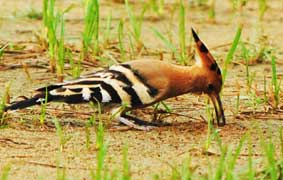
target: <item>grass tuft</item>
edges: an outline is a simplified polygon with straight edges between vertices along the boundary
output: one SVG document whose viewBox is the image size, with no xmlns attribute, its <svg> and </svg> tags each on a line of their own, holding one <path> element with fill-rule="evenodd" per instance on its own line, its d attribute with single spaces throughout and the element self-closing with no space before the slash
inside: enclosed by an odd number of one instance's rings
<svg viewBox="0 0 283 180">
<path fill-rule="evenodd" d="M 148 5 L 146 4 L 144 5 L 141 13 L 137 18 L 136 14 L 135 16 L 132 9 L 130 5 L 129 4 L 128 0 L 125 0 L 125 4 L 127 13 L 130 20 L 131 29 L 131 33 L 136 43 L 136 46 L 137 52 L 140 52 L 144 46 L 144 45 L 141 39 L 142 27 L 143 20 L 144 16 L 145 13 L 148 8 Z"/>
<path fill-rule="evenodd" d="M 84 21 L 83 40 L 83 57 L 86 57 L 90 49 L 93 50 L 93 54 L 96 55 L 99 53 L 99 8 L 99 4 L 98 0 L 86 0 L 85 5 L 85 14 Z"/>
</svg>

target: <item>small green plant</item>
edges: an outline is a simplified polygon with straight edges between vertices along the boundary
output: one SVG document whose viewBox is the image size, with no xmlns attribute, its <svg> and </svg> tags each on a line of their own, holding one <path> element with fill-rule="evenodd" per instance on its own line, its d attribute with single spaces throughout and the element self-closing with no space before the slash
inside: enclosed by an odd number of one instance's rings
<svg viewBox="0 0 283 180">
<path fill-rule="evenodd" d="M 80 77 L 81 71 L 81 58 L 78 59 L 77 62 L 75 62 L 72 54 L 71 50 L 67 50 L 66 52 L 66 56 L 68 60 L 69 58 L 69 62 L 71 67 L 71 73 L 73 78 L 77 78 Z"/>
<path fill-rule="evenodd" d="M 280 89 L 280 82 L 278 82 L 277 76 L 276 63 L 275 56 L 272 56 L 271 60 L 272 70 L 272 80 L 273 94 L 275 102 L 275 105 L 273 105 L 277 108 L 279 104 L 280 96 L 279 97 Z"/>
<path fill-rule="evenodd" d="M 1 61 L 3 57 L 5 48 L 9 46 L 8 42 L 7 44 L 6 44 L 0 48 L 0 65 L 2 62 Z"/>
<path fill-rule="evenodd" d="M 49 55 L 50 59 L 49 64 L 51 69 L 51 73 L 56 71 L 59 83 L 63 81 L 63 77 L 65 61 L 65 46 L 64 42 L 65 31 L 64 14 L 68 12 L 75 6 L 71 5 L 61 12 L 57 12 L 55 15 L 54 2 L 54 0 L 43 0 L 43 19 L 44 25 L 47 30 L 48 48 Z M 57 30 L 59 35 L 60 35 L 58 38 L 57 34 Z M 59 29 L 58 31 L 58 27 L 59 25 Z"/>
<path fill-rule="evenodd" d="M 10 99 L 9 101 L 10 97 L 10 83 L 7 83 L 5 86 L 5 91 L 3 96 L 0 100 L 0 126 L 2 126 L 6 124 L 5 119 L 5 115 L 4 110 L 5 108 L 7 103 L 9 103 Z"/>
<path fill-rule="evenodd" d="M 246 72 L 246 84 L 248 88 L 247 91 L 249 93 L 251 88 L 252 82 L 255 76 L 255 73 L 253 73 L 254 75 L 253 77 L 250 73 L 249 66 L 250 55 L 248 54 L 250 54 L 249 50 L 248 50 L 243 42 L 240 42 L 241 47 L 242 51 L 242 56 L 245 62 Z"/>
<path fill-rule="evenodd" d="M 50 58 L 49 64 L 50 66 L 51 72 L 55 72 L 56 66 L 55 54 L 57 41 L 56 37 L 57 19 L 55 15 L 54 8 L 54 0 L 43 0 L 43 18 L 44 28 L 45 26 L 47 30 L 48 46 L 48 50 Z"/>
<path fill-rule="evenodd" d="M 65 48 L 64 39 L 65 31 L 64 18 L 63 14 L 61 15 L 59 15 L 60 23 L 60 35 L 57 47 L 57 64 L 56 68 L 57 76 L 59 82 L 63 82 L 64 76 L 63 77 L 64 72 L 65 58 Z"/>
<path fill-rule="evenodd" d="M 56 133 L 59 138 L 60 147 L 60 151 L 62 152 L 64 148 L 64 145 L 72 138 L 65 135 L 61 126 L 58 120 L 56 119 L 58 118 L 54 118 L 53 121 L 54 124 L 56 129 Z"/>
<path fill-rule="evenodd" d="M 98 0 L 87 0 L 85 3 L 85 14 L 84 21 L 83 40 L 83 57 L 85 57 L 89 51 L 89 49 L 92 49 L 93 50 L 93 54 L 96 55 L 99 53 L 99 4 Z"/>
<path fill-rule="evenodd" d="M 266 164 L 264 172 L 264 177 L 270 179 L 275 180 L 279 179 L 278 175 L 279 175 L 280 170 L 277 164 L 278 163 L 276 158 L 275 151 L 275 146 L 272 141 L 273 140 L 269 140 L 265 141 L 264 139 L 266 139 L 262 137 L 261 140 L 261 144 L 264 151 L 265 156 L 266 160 Z"/>
<path fill-rule="evenodd" d="M 158 16 L 162 16 L 164 12 L 164 0 L 150 0 L 149 3 L 150 6 L 154 13 L 155 12 Z"/>
<path fill-rule="evenodd" d="M 121 56 L 121 60 L 123 63 L 126 59 L 125 58 L 125 50 L 123 40 L 124 42 L 124 21 L 122 20 L 120 20 L 118 28 L 118 33 L 119 43 L 119 47 Z"/>
<path fill-rule="evenodd" d="M 141 13 L 137 18 L 136 14 L 135 16 L 129 4 L 128 0 L 125 0 L 125 4 L 129 19 L 130 19 L 131 29 L 132 36 L 133 36 L 136 43 L 136 48 L 138 52 L 140 52 L 144 46 L 144 45 L 141 39 L 142 28 L 143 18 L 146 11 L 148 7 L 148 5 L 146 4 L 144 5 Z"/>
<path fill-rule="evenodd" d="M 267 88 L 267 86 L 266 75 L 264 75 L 264 99 L 265 103 L 268 103 Z"/>
<path fill-rule="evenodd" d="M 190 158 L 186 158 L 183 163 L 181 168 L 181 172 L 180 175 L 182 180 L 191 180 L 192 178 L 193 172 L 190 167 L 191 163 L 191 159 Z"/>
<path fill-rule="evenodd" d="M 98 180 L 102 179 L 103 175 L 104 167 L 104 161 L 106 156 L 107 150 L 107 146 L 104 141 L 104 126 L 102 121 L 100 118 L 98 126 L 96 133 L 96 147 L 98 150 L 96 155 L 97 159 L 97 165 L 96 170 L 95 179 Z"/>
<path fill-rule="evenodd" d="M 247 136 L 248 135 L 244 135 L 240 140 L 239 144 L 236 148 L 234 152 L 230 149 L 229 148 L 226 156 L 226 172 L 225 170 L 226 175 L 226 179 L 229 180 L 233 180 L 235 176 L 234 173 L 235 168 L 236 164 L 236 162 L 240 154 L 241 150 L 243 147 L 245 140 L 246 142 Z"/>
<path fill-rule="evenodd" d="M 88 151 L 91 147 L 90 148 L 91 142 L 91 133 L 90 128 L 94 126 L 95 121 L 95 117 L 96 116 L 92 115 L 87 122 L 85 126 L 85 135 L 86 141 L 85 146 L 86 144 L 86 148 Z"/>
<path fill-rule="evenodd" d="M 183 2 L 183 0 L 180 0 L 180 4 L 179 21 L 179 37 L 180 51 L 180 55 L 179 62 L 184 65 L 185 64 L 186 64 L 187 55 L 186 54 L 187 50 L 186 49 L 186 40 L 185 21 L 186 17 L 185 12 L 185 8 Z"/>
<path fill-rule="evenodd" d="M 248 0 L 230 0 L 230 1 L 233 11 L 242 13 L 242 11 L 243 7 L 247 4 Z"/>
<path fill-rule="evenodd" d="M 107 16 L 107 20 L 104 33 L 103 36 L 104 40 L 104 44 L 107 44 L 105 45 L 109 44 L 110 40 L 111 27 L 112 23 L 112 12 L 109 12 L 111 13 Z"/>
<path fill-rule="evenodd" d="M 249 96 L 249 101 L 247 102 L 248 106 L 249 106 L 253 108 L 253 112 L 257 111 L 256 110 L 259 106 L 260 105 L 266 102 L 265 101 L 265 100 L 261 97 L 257 95 L 256 91 L 250 91 Z"/>
<path fill-rule="evenodd" d="M 177 49 L 170 40 L 165 37 L 162 33 L 155 28 L 151 28 L 151 29 L 155 35 L 155 36 L 159 38 L 169 50 L 172 50 L 170 51 L 174 54 L 172 55 L 177 55 L 178 53 L 177 54 Z"/>
<path fill-rule="evenodd" d="M 126 145 L 123 149 L 123 162 L 122 160 L 123 165 L 123 169 L 122 174 L 123 174 L 122 179 L 125 180 L 129 180 L 131 179 L 130 170 L 130 166 L 128 160 L 128 148 Z"/>
<path fill-rule="evenodd" d="M 56 179 L 59 180 L 64 180 L 68 179 L 66 177 L 66 168 L 62 165 L 61 161 L 62 157 L 62 155 L 61 151 L 59 151 L 57 152 L 56 161 Z"/>
<path fill-rule="evenodd" d="M 241 35 L 242 29 L 242 25 L 239 25 L 237 29 L 236 34 L 233 41 L 232 45 L 226 57 L 224 62 L 223 75 L 222 74 L 223 78 L 223 86 L 226 79 L 228 68 L 228 66 L 231 62 L 234 54 L 239 43 L 239 42 Z"/>
<path fill-rule="evenodd" d="M 215 8 L 215 0 L 210 0 L 209 4 L 209 8 L 208 15 L 209 19 L 211 22 L 215 22 L 215 13 L 216 15 Z"/>
<path fill-rule="evenodd" d="M 9 173 L 11 169 L 11 165 L 10 164 L 6 164 L 8 165 L 3 166 L 2 173 L 1 171 L 0 178 L 2 180 L 8 180 Z"/>
<path fill-rule="evenodd" d="M 209 118 L 208 120 L 207 135 L 205 143 L 203 148 L 203 152 L 206 154 L 208 151 L 213 140 L 217 136 L 218 132 L 213 126 L 213 124 L 212 115 L 211 115 L 209 107 L 207 105 L 207 111 L 206 109 Z"/>
<path fill-rule="evenodd" d="M 162 109 L 162 107 L 164 107 L 165 111 L 169 113 L 172 112 L 172 108 L 163 101 L 161 101 L 157 103 L 154 105 L 154 110 L 158 110 Z M 159 106 L 163 106 L 161 107 Z"/>
<path fill-rule="evenodd" d="M 262 20 L 267 9 L 267 1 L 265 0 L 258 0 L 259 15 L 259 20 Z"/>
</svg>

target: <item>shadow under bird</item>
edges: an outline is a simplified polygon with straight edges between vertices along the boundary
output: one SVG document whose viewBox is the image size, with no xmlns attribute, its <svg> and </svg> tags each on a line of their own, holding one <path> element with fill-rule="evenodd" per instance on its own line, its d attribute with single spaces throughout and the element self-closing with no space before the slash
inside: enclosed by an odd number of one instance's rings
<svg viewBox="0 0 283 180">
<path fill-rule="evenodd" d="M 220 97 L 220 93 L 222 86 L 222 78 L 220 69 L 212 56 L 204 44 L 199 38 L 195 31 L 192 28 L 192 32 L 196 45 L 196 50 L 198 54 L 195 64 L 191 66 L 184 66 L 176 65 L 161 61 L 147 60 L 141 60 L 131 61 L 120 64 L 114 65 L 102 71 L 98 71 L 81 77 L 75 80 L 58 84 L 49 85 L 49 86 L 37 89 L 35 95 L 28 99 L 16 102 L 5 108 L 5 111 L 20 109 L 45 102 L 59 101 L 72 104 L 85 103 L 92 101 L 95 103 L 99 102 L 111 112 L 115 119 L 126 125 L 139 130 L 148 130 L 152 128 L 154 124 L 126 114 L 127 111 L 145 107 L 166 99 L 188 93 L 199 94 L 207 94 L 212 100 L 215 110 L 217 122 L 219 126 L 225 125 L 225 118 L 222 103 Z"/>
</svg>

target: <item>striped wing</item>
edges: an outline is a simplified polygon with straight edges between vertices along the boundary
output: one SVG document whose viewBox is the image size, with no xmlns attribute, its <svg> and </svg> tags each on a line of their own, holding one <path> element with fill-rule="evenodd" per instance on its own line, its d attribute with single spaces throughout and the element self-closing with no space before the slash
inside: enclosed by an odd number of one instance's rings
<svg viewBox="0 0 283 180">
<path fill-rule="evenodd" d="M 153 103 L 158 92 L 154 88 L 149 86 L 137 71 L 133 70 L 130 65 L 126 64 L 121 64 L 112 66 L 108 69 L 103 71 L 99 71 L 82 77 L 74 81 L 66 82 L 65 83 L 52 85 L 44 88 L 37 89 L 37 92 L 44 93 L 47 89 L 48 93 L 48 101 L 63 101 L 69 103 L 79 103 L 93 101 L 95 102 L 119 104 L 126 104 L 130 107 L 138 107 Z"/>
</svg>

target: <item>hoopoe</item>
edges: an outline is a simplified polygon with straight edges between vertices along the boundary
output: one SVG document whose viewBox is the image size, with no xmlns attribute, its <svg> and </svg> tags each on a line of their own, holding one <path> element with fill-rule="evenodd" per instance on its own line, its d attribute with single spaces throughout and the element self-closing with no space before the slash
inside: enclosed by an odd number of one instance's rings
<svg viewBox="0 0 283 180">
<path fill-rule="evenodd" d="M 72 104 L 89 102 L 93 101 L 94 103 L 98 102 L 109 108 L 117 120 L 124 124 L 136 129 L 143 130 L 148 130 L 153 127 L 151 123 L 126 114 L 127 111 L 149 106 L 166 99 L 189 93 L 199 94 L 203 93 L 208 95 L 211 99 L 215 108 L 217 123 L 220 126 L 225 125 L 225 117 L 220 97 L 220 93 L 222 86 L 222 78 L 220 69 L 212 56 L 204 44 L 199 38 L 195 31 L 192 28 L 192 32 L 196 45 L 196 50 L 199 56 L 196 59 L 196 63 L 191 66 L 184 66 L 176 65 L 161 61 L 147 60 L 135 60 L 112 66 L 107 69 L 89 74 L 72 81 L 59 84 L 50 85 L 36 90 L 36 94 L 31 98 L 18 102 L 6 107 L 5 111 L 20 109 L 45 102 L 60 101 Z"/>
</svg>

